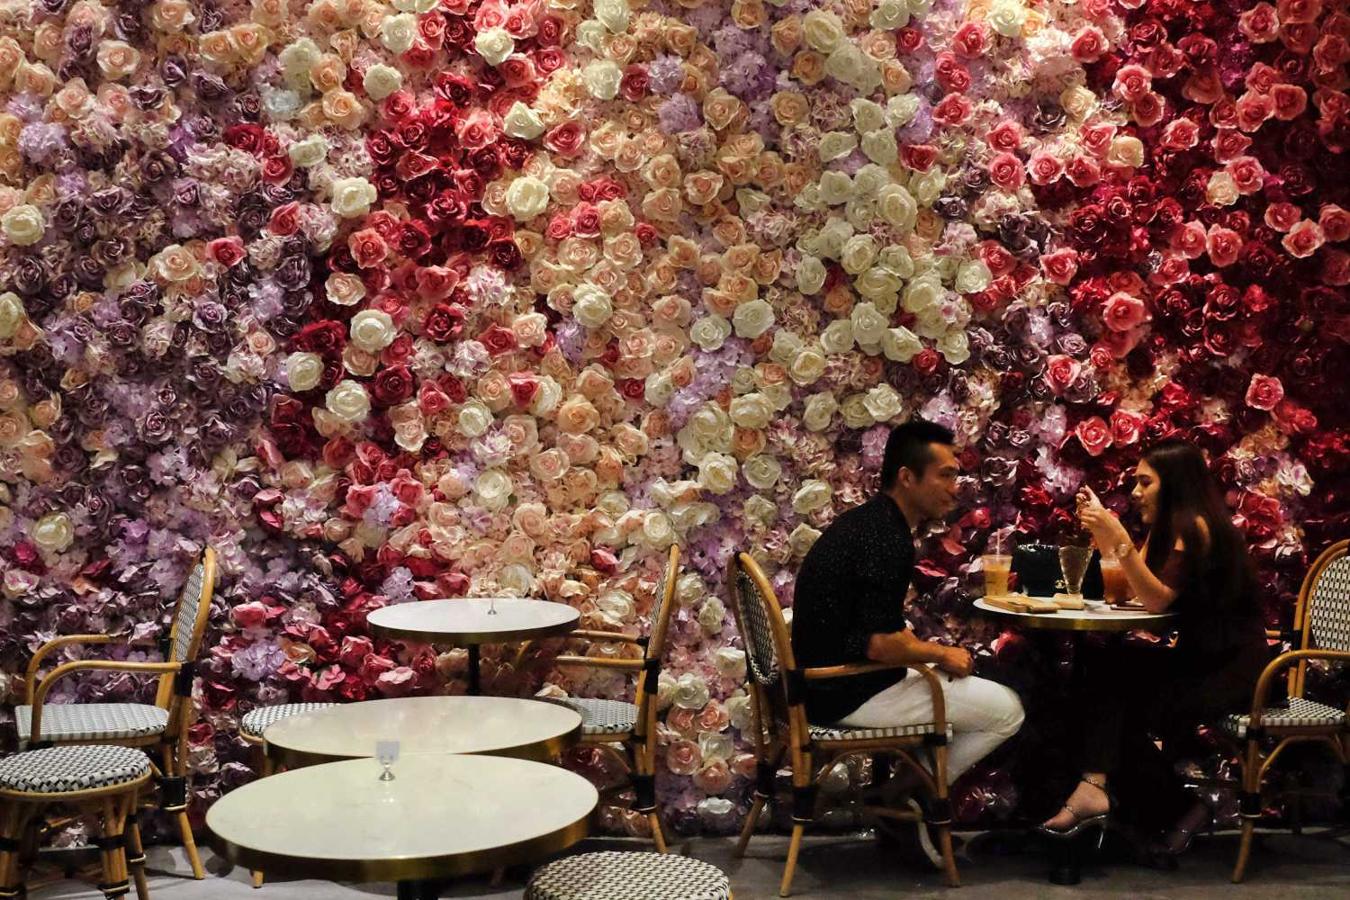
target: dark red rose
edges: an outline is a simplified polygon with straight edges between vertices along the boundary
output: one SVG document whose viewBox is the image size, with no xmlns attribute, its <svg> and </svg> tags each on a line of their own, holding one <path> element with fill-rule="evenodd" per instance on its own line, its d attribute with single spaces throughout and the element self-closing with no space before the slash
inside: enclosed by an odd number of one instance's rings
<svg viewBox="0 0 1350 900">
<path fill-rule="evenodd" d="M 623 97 L 631 103 L 636 103 L 647 94 L 650 88 L 649 76 L 645 67 L 637 64 L 631 64 L 625 68 L 620 87 L 620 91 Z"/>
<path fill-rule="evenodd" d="M 424 332 L 429 339 L 439 343 L 444 343 L 459 337 L 463 328 L 464 318 L 464 310 L 458 306 L 444 303 L 440 303 L 433 307 L 428 314 L 423 325 Z"/>
<path fill-rule="evenodd" d="M 233 148 L 255 155 L 260 155 L 264 148 L 265 128 L 255 123 L 242 123 L 227 127 L 222 134 L 222 139 Z"/>
<path fill-rule="evenodd" d="M 371 397 L 375 404 L 381 406 L 391 406 L 409 399 L 413 393 L 413 380 L 411 372 L 406 366 L 400 365 L 382 369 L 377 374 L 371 384 Z"/>
<path fill-rule="evenodd" d="M 941 355 L 932 348 L 925 348 L 912 357 L 911 364 L 918 372 L 924 375 L 929 375 L 935 373 L 942 361 Z"/>
<path fill-rule="evenodd" d="M 478 339 L 492 356 L 517 350 L 517 342 L 514 334 L 510 329 L 497 325 L 493 325 L 479 335 Z"/>
<path fill-rule="evenodd" d="M 924 144 L 902 146 L 901 157 L 906 166 L 917 171 L 927 171 L 937 159 L 937 147 Z"/>
<path fill-rule="evenodd" d="M 291 339 L 295 349 L 324 355 L 340 353 L 346 342 L 347 329 L 341 322 L 327 320 L 308 324 Z"/>
<path fill-rule="evenodd" d="M 540 387 L 539 379 L 531 373 L 521 372 L 511 374 L 508 378 L 513 398 L 516 404 L 522 407 L 527 406 L 532 402 Z"/>
<path fill-rule="evenodd" d="M 505 271 L 512 271 L 523 264 L 524 260 L 519 248 L 513 240 L 501 240 L 490 243 L 488 249 L 493 265 Z"/>
</svg>

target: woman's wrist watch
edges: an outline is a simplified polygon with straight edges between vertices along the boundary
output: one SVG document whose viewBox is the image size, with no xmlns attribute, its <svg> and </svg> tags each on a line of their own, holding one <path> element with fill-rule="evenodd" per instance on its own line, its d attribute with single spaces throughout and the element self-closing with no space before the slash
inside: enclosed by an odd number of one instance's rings
<svg viewBox="0 0 1350 900">
<path fill-rule="evenodd" d="M 1135 549 L 1134 545 L 1128 538 L 1121 541 L 1112 548 L 1114 557 L 1118 560 L 1124 560 L 1131 550 Z"/>
</svg>

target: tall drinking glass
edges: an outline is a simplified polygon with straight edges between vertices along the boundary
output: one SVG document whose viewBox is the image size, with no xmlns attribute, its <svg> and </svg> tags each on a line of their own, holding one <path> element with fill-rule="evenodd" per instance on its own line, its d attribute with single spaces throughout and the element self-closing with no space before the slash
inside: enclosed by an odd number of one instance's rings
<svg viewBox="0 0 1350 900">
<path fill-rule="evenodd" d="M 379 781 L 391 781 L 396 779 L 391 770 L 399 755 L 399 742 L 395 740 L 378 740 L 376 744 L 376 758 L 384 769 L 379 777 Z"/>
<path fill-rule="evenodd" d="M 1073 596 L 1081 595 L 1083 580 L 1091 558 L 1092 551 L 1090 547 L 1076 546 L 1061 546 L 1058 550 L 1058 555 L 1065 586 L 1066 593 Z"/>
<path fill-rule="evenodd" d="M 982 557 L 985 586 L 985 595 L 991 597 L 1004 596 L 1008 594 L 1011 565 L 1011 556 L 1004 554 L 987 554 Z"/>
</svg>

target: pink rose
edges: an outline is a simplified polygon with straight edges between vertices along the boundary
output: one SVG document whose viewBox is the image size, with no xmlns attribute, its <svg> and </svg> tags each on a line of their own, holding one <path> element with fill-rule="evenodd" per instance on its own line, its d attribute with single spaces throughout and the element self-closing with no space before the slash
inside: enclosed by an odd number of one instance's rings
<svg viewBox="0 0 1350 900">
<path fill-rule="evenodd" d="M 1049 153 L 1039 151 L 1033 154 L 1027 165 L 1027 172 L 1032 183 L 1038 185 L 1047 185 L 1058 179 L 1064 174 L 1065 168 L 1063 163 L 1059 158 Z"/>
<path fill-rule="evenodd" d="M 1083 145 L 1092 155 L 1103 158 L 1108 152 L 1117 130 L 1115 125 L 1105 122 L 1099 122 L 1084 126 L 1080 129 L 1080 138 Z"/>
<path fill-rule="evenodd" d="M 989 173 L 991 181 L 1000 188 L 1011 193 L 1021 187 L 1024 182 L 1025 174 L 1021 161 L 1015 156 L 1010 153 L 999 153 L 991 160 L 989 166 Z"/>
<path fill-rule="evenodd" d="M 265 625 L 267 618 L 267 606 L 261 602 L 256 600 L 235 606 L 231 610 L 231 618 L 235 625 L 242 629 L 256 628 Z"/>
<path fill-rule="evenodd" d="M 1191 149 L 1198 143 L 1199 127 L 1193 120 L 1186 118 L 1178 118 L 1169 123 L 1165 128 L 1160 139 L 1161 146 L 1168 150 L 1181 151 Z"/>
<path fill-rule="evenodd" d="M 1095 457 L 1100 455 L 1111 446 L 1113 441 L 1112 430 L 1101 417 L 1095 416 L 1078 423 L 1074 431 L 1075 435 L 1088 454 Z"/>
<path fill-rule="evenodd" d="M 1334 204 L 1329 204 L 1322 207 L 1319 214 L 1318 223 L 1322 230 L 1326 241 L 1334 243 L 1345 241 L 1350 238 L 1350 212 Z"/>
<path fill-rule="evenodd" d="M 723 793 L 730 787 L 732 780 L 732 774 L 726 763 L 721 760 L 714 760 L 695 774 L 693 779 L 695 786 L 704 792 L 711 795 L 718 795 Z"/>
<path fill-rule="evenodd" d="M 1231 128 L 1221 128 L 1216 134 L 1211 143 L 1213 148 L 1216 161 L 1225 163 L 1243 154 L 1250 147 L 1252 142 L 1250 138 Z"/>
<path fill-rule="evenodd" d="M 354 669 L 358 667 L 366 657 L 373 653 L 373 642 L 369 638 L 349 635 L 343 638 L 339 655 L 339 660 L 343 665 Z"/>
<path fill-rule="evenodd" d="M 1100 179 L 1100 167 L 1098 163 L 1086 157 L 1078 156 L 1071 161 L 1066 168 L 1066 176 L 1076 187 L 1083 188 L 1096 184 Z"/>
<path fill-rule="evenodd" d="M 973 113 L 973 104 L 971 100 L 959 93 L 950 93 L 943 98 L 932 111 L 932 120 L 940 125 L 952 127 L 962 124 Z"/>
<path fill-rule="evenodd" d="M 1057 354 L 1049 357 L 1047 361 L 1044 378 L 1053 393 L 1060 395 L 1079 377 L 1083 365 L 1077 360 L 1066 355 Z"/>
<path fill-rule="evenodd" d="M 1041 256 L 1040 261 L 1042 270 L 1046 278 L 1056 284 L 1067 286 L 1073 280 L 1078 268 L 1078 252 L 1070 248 L 1062 248 Z"/>
<path fill-rule="evenodd" d="M 1127 102 L 1135 102 L 1151 90 L 1152 75 L 1146 68 L 1137 64 L 1128 64 L 1117 70 L 1113 87 L 1113 92 Z"/>
<path fill-rule="evenodd" d="M 1130 113 L 1137 125 L 1147 128 L 1154 126 L 1162 120 L 1166 111 L 1165 102 L 1161 95 L 1151 91 L 1147 91 L 1130 104 Z"/>
<path fill-rule="evenodd" d="M 1104 56 L 1109 49 L 1109 45 L 1102 31 L 1095 26 L 1086 26 L 1080 30 L 1071 43 L 1070 52 L 1073 59 L 1080 64 L 1088 64 L 1096 62 Z"/>
<path fill-rule="evenodd" d="M 966 58 L 975 58 L 983 55 L 988 48 L 989 42 L 987 32 L 982 24 L 973 22 L 967 22 L 960 27 L 952 38 L 952 46 L 957 54 Z"/>
<path fill-rule="evenodd" d="M 1245 132 L 1254 132 L 1267 120 L 1273 116 L 1275 111 L 1275 102 L 1272 96 L 1256 94 L 1252 92 L 1247 92 L 1237 99 L 1237 122 L 1239 129 Z"/>
<path fill-rule="evenodd" d="M 687 740 L 679 740 L 671 744 L 666 751 L 666 765 L 671 772 L 677 775 L 691 776 L 699 770 L 702 762 L 701 752 L 697 744 Z"/>
<path fill-rule="evenodd" d="M 990 147 L 996 151 L 1003 152 L 1013 152 L 1020 148 L 1024 137 L 1021 127 L 1018 123 L 1012 120 L 1004 120 L 988 132 L 986 140 Z"/>
<path fill-rule="evenodd" d="M 1268 3 L 1263 2 L 1257 4 L 1243 13 L 1239 17 L 1239 27 L 1243 34 L 1253 43 L 1265 43 L 1273 41 L 1277 38 L 1279 29 L 1279 21 L 1275 7 Z"/>
<path fill-rule="evenodd" d="M 1282 246 L 1292 255 L 1298 258 L 1306 258 L 1314 254 L 1323 244 L 1325 240 L 1322 230 L 1316 222 L 1306 219 L 1297 223 L 1284 237 L 1281 242 Z"/>
<path fill-rule="evenodd" d="M 1114 444 L 1118 446 L 1127 446 L 1136 443 L 1139 439 L 1147 422 L 1147 418 L 1141 415 L 1117 409 L 1112 412 L 1110 420 L 1111 431 Z"/>
<path fill-rule="evenodd" d="M 1258 160 L 1251 156 L 1241 156 L 1227 163 L 1226 170 L 1234 180 L 1240 193 L 1248 196 L 1261 190 L 1265 173 L 1264 169 Z"/>
<path fill-rule="evenodd" d="M 1243 240 L 1237 232 L 1214 224 L 1209 230 L 1206 237 L 1206 245 L 1211 261 L 1215 266 L 1222 267 L 1231 265 L 1237 260 L 1243 245 Z"/>
<path fill-rule="evenodd" d="M 1307 108 L 1307 95 L 1305 90 L 1298 85 L 1278 84 L 1273 86 L 1269 95 L 1273 103 L 1274 116 L 1281 121 L 1291 121 L 1301 116 Z"/>
<path fill-rule="evenodd" d="M 1297 206 L 1289 202 L 1278 201 L 1268 205 L 1263 216 L 1266 225 L 1276 231 L 1283 233 L 1287 232 L 1302 218 L 1302 210 Z"/>
<path fill-rule="evenodd" d="M 1116 292 L 1108 298 L 1102 309 L 1103 319 L 1107 327 L 1113 331 L 1120 332 L 1128 331 L 1138 326 L 1145 320 L 1147 313 L 1143 300 L 1123 292 Z"/>
<path fill-rule="evenodd" d="M 1278 377 L 1259 374 L 1253 374 L 1246 394 L 1245 401 L 1248 406 L 1268 412 L 1274 410 L 1284 397 L 1284 390 L 1281 382 Z"/>
<path fill-rule="evenodd" d="M 727 728 L 729 724 L 729 716 L 722 704 L 715 700 L 710 700 L 698 714 L 696 720 L 699 730 L 703 732 L 719 733 Z"/>
</svg>

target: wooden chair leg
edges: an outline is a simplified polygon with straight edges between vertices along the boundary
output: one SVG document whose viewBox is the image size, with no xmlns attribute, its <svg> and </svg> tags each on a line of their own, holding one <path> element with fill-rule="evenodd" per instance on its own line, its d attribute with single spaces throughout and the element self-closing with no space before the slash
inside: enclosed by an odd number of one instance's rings
<svg viewBox="0 0 1350 900">
<path fill-rule="evenodd" d="M 185 851 L 192 869 L 194 879 L 203 880 L 205 876 L 204 868 L 201 862 L 191 825 L 187 812 L 183 810 L 177 814 L 178 826 Z"/>
<path fill-rule="evenodd" d="M 656 848 L 657 852 L 664 854 L 668 852 L 668 847 L 664 835 L 658 812 L 653 812 L 648 814 L 654 844 Z"/>
<path fill-rule="evenodd" d="M 1252 846 L 1254 836 L 1255 820 L 1251 819 L 1243 819 L 1240 846 L 1237 861 L 1232 876 L 1232 883 L 1239 883 L 1243 881 Z"/>
<path fill-rule="evenodd" d="M 1256 821 L 1260 810 L 1247 808 L 1252 798 L 1259 798 L 1261 790 L 1263 765 L 1259 742 L 1249 738 L 1242 766 L 1242 782 L 1243 788 L 1242 807 L 1242 832 L 1238 856 L 1232 876 L 1232 883 L 1240 883 L 1244 878 L 1252 847 Z"/>
<path fill-rule="evenodd" d="M 757 794 L 744 824 L 733 854 L 735 858 L 743 857 L 758 820 L 767 802 L 767 798 Z"/>
<path fill-rule="evenodd" d="M 126 827 L 127 843 L 127 864 L 134 881 L 138 900 L 149 900 L 149 890 L 145 870 L 145 853 L 140 833 L 138 820 L 137 801 L 133 800 Z"/>
<path fill-rule="evenodd" d="M 942 856 L 947 883 L 949 887 L 960 887 L 960 880 L 954 857 L 951 838 L 947 761 L 948 748 L 945 744 L 936 746 L 933 754 L 935 791 L 939 804 L 945 811 L 946 821 L 937 827 L 940 851 Z M 924 822 L 920 822 L 918 827 L 926 827 Z"/>
<path fill-rule="evenodd" d="M 779 892 L 779 897 L 789 897 L 791 890 L 791 886 L 805 828 L 805 823 L 795 822 L 793 828 L 787 858 Z"/>
<path fill-rule="evenodd" d="M 21 847 L 25 833 L 27 821 L 36 811 L 27 804 L 12 802 L 0 809 L 0 898 L 9 898 L 18 897 L 26 893 L 22 873 Z"/>
<path fill-rule="evenodd" d="M 130 890 L 127 853 L 124 841 L 126 821 L 130 810 L 136 799 L 133 792 L 104 798 L 99 805 L 101 814 L 101 835 L 103 842 L 100 851 L 103 882 L 98 886 L 108 900 L 125 896 Z"/>
<path fill-rule="evenodd" d="M 265 879 L 264 873 L 260 870 L 251 870 L 252 884 L 253 888 L 257 889 L 263 886 Z"/>
</svg>

